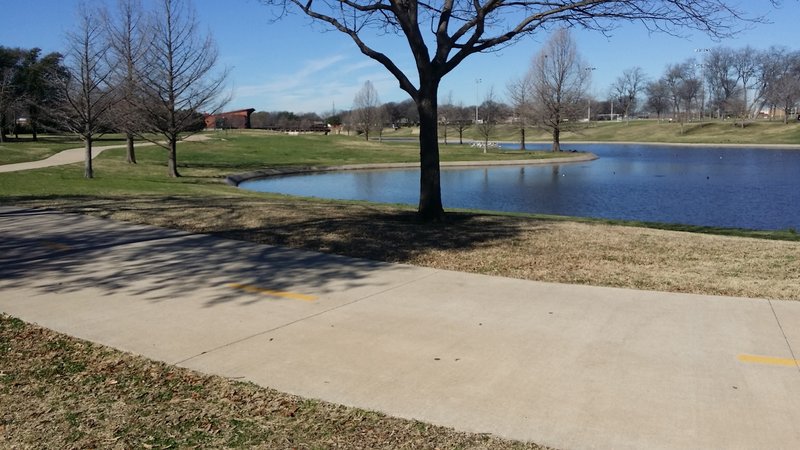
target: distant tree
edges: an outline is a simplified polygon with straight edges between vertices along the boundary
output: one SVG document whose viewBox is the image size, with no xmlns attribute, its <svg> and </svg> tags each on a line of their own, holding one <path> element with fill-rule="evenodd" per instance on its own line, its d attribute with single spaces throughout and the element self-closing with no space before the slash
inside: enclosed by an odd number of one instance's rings
<svg viewBox="0 0 800 450">
<path fill-rule="evenodd" d="M 514 123 L 519 131 L 520 139 L 520 150 L 526 150 L 525 132 L 533 110 L 532 98 L 533 96 L 533 83 L 529 72 L 518 79 L 511 80 L 506 87 L 507 94 L 513 113 Z"/>
<path fill-rule="evenodd" d="M 784 75 L 792 65 L 790 53 L 783 47 L 772 46 L 768 49 L 759 51 L 757 57 L 757 74 L 755 82 L 753 84 L 753 94 L 754 112 L 759 113 L 769 106 L 770 112 L 770 119 L 772 119 L 775 105 L 770 96 L 773 86 L 783 73 Z"/>
<path fill-rule="evenodd" d="M 670 95 L 669 86 L 662 80 L 658 80 L 653 82 L 648 83 L 645 88 L 645 92 L 647 96 L 647 106 L 656 113 L 658 119 L 661 120 L 665 111 L 669 110 L 670 106 Z"/>
<path fill-rule="evenodd" d="M 403 116 L 403 113 L 397 102 L 386 102 L 384 106 L 389 124 L 395 127 L 399 127 Z"/>
<path fill-rule="evenodd" d="M 143 129 L 143 123 L 140 112 L 137 106 L 139 102 L 137 98 L 141 90 L 141 82 L 140 75 L 148 70 L 144 66 L 146 51 L 149 46 L 146 21 L 140 0 L 117 0 L 117 7 L 115 12 L 104 11 L 104 20 L 109 41 L 114 76 L 113 83 L 118 92 L 120 99 L 112 112 L 111 120 L 115 128 L 126 135 L 126 159 L 128 163 L 135 164 L 136 160 L 134 144 L 135 135 Z"/>
<path fill-rule="evenodd" d="M 459 102 L 453 109 L 452 116 L 453 114 L 453 123 L 459 136 L 459 144 L 463 145 L 463 135 L 465 130 L 470 127 L 472 123 L 471 112 L 471 108 L 465 106 L 463 102 Z"/>
<path fill-rule="evenodd" d="M 442 131 L 444 144 L 447 145 L 447 136 L 448 126 L 452 123 L 454 114 L 453 95 L 451 90 L 440 104 L 439 109 L 439 118 L 440 130 Z"/>
<path fill-rule="evenodd" d="M 53 114 L 60 124 L 80 136 L 85 145 L 84 178 L 93 178 L 92 149 L 94 138 L 103 133 L 108 126 L 107 113 L 115 101 L 114 92 L 110 84 L 112 69 L 109 65 L 107 55 L 109 48 L 102 21 L 83 4 L 79 7 L 78 28 L 68 34 L 68 49 L 65 56 L 66 76 L 60 78 L 56 81 L 60 89 L 63 102 L 62 107 Z"/>
<path fill-rule="evenodd" d="M 769 56 L 775 63 L 775 71 L 770 74 L 770 79 L 767 85 L 765 95 L 766 101 L 770 104 L 772 109 L 780 109 L 783 113 L 783 122 L 786 124 L 793 108 L 795 108 L 800 100 L 800 51 L 795 51 L 789 52 L 784 49 L 770 49 Z"/>
<path fill-rule="evenodd" d="M 18 99 L 24 106 L 33 140 L 37 141 L 43 111 L 47 111 L 57 107 L 57 99 L 60 98 L 58 85 L 52 80 L 61 79 L 65 74 L 65 69 L 62 63 L 63 56 L 59 53 L 55 52 L 42 56 L 39 48 L 30 49 L 24 56 L 20 70 L 18 85 Z"/>
<path fill-rule="evenodd" d="M 354 113 L 351 111 L 346 111 L 342 113 L 342 119 L 343 123 L 342 124 L 343 128 L 349 137 L 351 132 L 355 129 L 355 124 Z"/>
<path fill-rule="evenodd" d="M 624 117 L 629 121 L 631 114 L 636 113 L 638 97 L 645 86 L 646 80 L 646 75 L 641 67 L 633 67 L 624 71 L 623 74 L 614 81 L 611 88 L 613 93 L 613 97 L 618 99 Z"/>
<path fill-rule="evenodd" d="M 486 93 L 483 102 L 480 107 L 480 114 L 478 122 L 475 126 L 477 131 L 483 142 L 483 153 L 487 153 L 490 139 L 493 137 L 501 111 L 500 105 L 496 100 L 493 87 L 490 87 Z"/>
<path fill-rule="evenodd" d="M 750 118 L 753 107 L 749 102 L 748 97 L 748 92 L 752 87 L 758 73 L 758 53 L 752 48 L 748 46 L 736 51 L 733 56 L 733 70 L 736 75 L 741 88 L 742 96 L 742 108 L 739 112 L 742 127 L 745 127 L 745 121 Z"/>
<path fill-rule="evenodd" d="M 282 13 L 298 11 L 349 36 L 362 53 L 383 65 L 398 81 L 400 86 L 416 104 L 420 122 L 420 195 L 418 213 L 424 220 L 439 221 L 444 219 L 441 197 L 438 133 L 438 90 L 442 79 L 471 55 L 492 50 L 516 42 L 529 35 L 561 25 L 587 28 L 600 31 L 610 31 L 619 20 L 641 21 L 650 29 L 676 33 L 684 26 L 699 29 L 718 37 L 730 35 L 732 22 L 745 16 L 737 8 L 730 5 L 728 0 L 631 0 L 557 1 L 447 0 L 443 1 L 407 0 L 399 1 L 377 0 L 261 0 Z M 367 42 L 371 31 L 376 29 L 403 36 L 414 59 L 415 74 L 403 72 L 396 60 Z"/>
<path fill-rule="evenodd" d="M 353 101 L 353 116 L 356 128 L 364 133 L 365 139 L 368 140 L 371 132 L 378 132 L 382 127 L 383 114 L 381 104 L 378 93 L 371 81 L 367 80 L 362 87 L 356 94 Z"/>
<path fill-rule="evenodd" d="M 716 110 L 718 118 L 722 118 L 728 112 L 733 112 L 732 107 L 733 101 L 738 94 L 739 90 L 737 85 L 738 81 L 733 69 L 734 61 L 734 50 L 724 47 L 711 48 L 706 56 L 704 64 L 704 70 L 706 81 L 709 87 L 710 95 L 709 107 Z"/>
<path fill-rule="evenodd" d="M 561 152 L 560 136 L 563 129 L 579 119 L 583 110 L 583 103 L 591 72 L 583 69 L 587 66 L 583 61 L 568 30 L 560 29 L 554 33 L 534 59 L 529 73 L 533 89 L 537 120 L 540 125 L 551 133 L 553 141 L 552 152 Z"/>
<path fill-rule="evenodd" d="M 269 117 L 269 113 L 264 111 L 255 111 L 251 116 L 251 127 L 258 129 L 263 129 L 268 127 Z"/>
<path fill-rule="evenodd" d="M 402 112 L 403 121 L 409 126 L 419 125 L 420 121 L 420 117 L 416 105 L 413 100 L 408 99 L 403 101 L 398 104 L 398 106 Z"/>
<path fill-rule="evenodd" d="M 668 91 L 673 112 L 673 117 L 678 120 L 681 126 L 681 135 L 684 131 L 684 125 L 689 119 L 692 112 L 693 105 L 696 100 L 701 88 L 701 82 L 695 73 L 695 65 L 693 59 L 682 63 L 669 65 L 660 81 L 666 87 Z"/>
<path fill-rule="evenodd" d="M 7 48 L 0 45 L 0 143 L 4 142 L 8 126 L 12 115 L 18 104 L 18 82 L 23 50 L 18 48 Z"/>
<path fill-rule="evenodd" d="M 227 72 L 217 70 L 218 52 L 211 35 L 201 35 L 195 13 L 188 0 L 161 0 L 159 7 L 152 15 L 152 39 L 147 53 L 146 70 L 140 73 L 142 94 L 138 100 L 145 128 L 162 136 L 165 141 L 146 135 L 142 136 L 168 151 L 168 176 L 178 177 L 177 143 L 196 128 L 196 114 L 203 112 L 215 113 L 229 100 L 222 95 Z"/>
</svg>

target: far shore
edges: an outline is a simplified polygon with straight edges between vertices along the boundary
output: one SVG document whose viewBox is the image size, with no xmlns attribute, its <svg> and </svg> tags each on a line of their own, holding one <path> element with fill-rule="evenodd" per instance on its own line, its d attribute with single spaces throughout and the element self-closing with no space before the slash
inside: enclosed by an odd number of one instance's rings
<svg viewBox="0 0 800 450">
<path fill-rule="evenodd" d="M 800 144 L 753 144 L 731 143 L 681 143 L 659 142 L 616 141 L 570 141 L 561 141 L 562 148 L 571 144 L 590 145 L 600 145 L 609 144 L 657 146 L 686 147 L 697 147 L 716 148 L 720 147 L 729 148 L 783 149 L 794 150 L 800 150 Z M 553 141 L 526 141 L 526 145 L 550 145 Z M 519 144 L 519 141 L 494 141 L 500 144 L 509 144 L 507 145 Z"/>
<path fill-rule="evenodd" d="M 361 170 L 398 169 L 411 169 L 421 167 L 419 162 L 412 163 L 388 163 L 356 164 L 320 167 L 275 168 L 230 175 L 225 178 L 226 183 L 235 186 L 243 182 L 254 179 L 276 176 L 303 174 L 321 172 Z M 477 161 L 454 161 L 440 162 L 441 167 L 477 167 L 500 166 L 537 165 L 566 164 L 585 162 L 595 160 L 599 157 L 592 153 L 578 153 L 571 157 L 511 160 Z"/>
</svg>

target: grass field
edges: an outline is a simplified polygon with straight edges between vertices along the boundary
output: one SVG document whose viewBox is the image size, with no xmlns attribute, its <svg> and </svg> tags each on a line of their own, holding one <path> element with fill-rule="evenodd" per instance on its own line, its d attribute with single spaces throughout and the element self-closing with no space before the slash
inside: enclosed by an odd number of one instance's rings
<svg viewBox="0 0 800 450">
<path fill-rule="evenodd" d="M 413 207 L 299 198 L 242 191 L 223 183 L 224 175 L 270 167 L 334 165 L 371 162 L 414 162 L 419 156 L 414 142 L 369 142 L 344 136 L 291 136 L 232 132 L 210 134 L 209 141 L 180 143 L 178 153 L 180 178 L 167 178 L 165 151 L 154 146 L 138 149 L 138 165 L 125 164 L 124 150 L 109 150 L 95 160 L 95 179 L 85 180 L 81 164 L 0 175 L 0 204 L 47 208 L 217 235 L 229 238 L 416 265 L 526 279 L 679 292 L 800 300 L 800 239 L 795 232 L 757 232 L 468 211 L 451 211 L 445 224 L 427 224 L 417 221 Z M 380 414 L 304 399 L 242 383 L 183 370 L 74 339 L 2 315 L 0 319 L 0 447 L 81 448 L 95 447 L 384 448 L 539 448 L 534 444 L 516 443 L 385 417 Z M 758 141 L 718 124 L 693 133 L 694 142 L 709 142 L 722 138 L 781 144 L 797 143 L 798 125 L 748 128 L 759 136 Z M 652 133 L 654 140 L 668 139 L 672 124 L 598 124 L 593 141 L 605 135 L 633 141 Z M 484 154 L 470 147 L 442 146 L 442 161 L 520 158 L 522 154 Z M 665 128 L 661 136 L 647 126 Z M 27 155 L 24 145 L 12 150 Z M 531 154 L 526 157 L 541 158 L 551 154 Z"/>
<path fill-rule="evenodd" d="M 733 122 L 723 121 L 692 122 L 684 124 L 682 133 L 680 124 L 654 120 L 633 120 L 628 122 L 579 122 L 570 127 L 561 135 L 562 141 L 567 143 L 571 141 L 630 142 L 738 144 L 779 144 L 800 145 L 800 123 L 794 121 L 787 124 L 776 121 L 756 121 L 748 123 L 744 129 Z M 514 142 L 519 142 L 519 130 L 509 125 L 498 125 L 492 140 Z M 530 127 L 526 131 L 526 142 L 540 141 L 547 142 L 552 138 L 546 131 Z M 404 128 L 394 131 L 387 131 L 386 137 L 405 137 L 414 136 L 416 130 L 412 128 Z M 469 128 L 464 132 L 464 139 L 482 140 L 473 129 Z M 459 142 L 456 129 L 448 128 L 448 141 L 452 143 Z M 440 140 L 443 132 L 440 127 Z"/>
</svg>

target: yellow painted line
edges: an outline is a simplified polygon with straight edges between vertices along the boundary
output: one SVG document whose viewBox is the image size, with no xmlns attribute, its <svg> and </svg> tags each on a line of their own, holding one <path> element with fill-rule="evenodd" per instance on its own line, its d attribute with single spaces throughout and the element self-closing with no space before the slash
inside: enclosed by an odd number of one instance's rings
<svg viewBox="0 0 800 450">
<path fill-rule="evenodd" d="M 290 292 L 273 290 L 251 285 L 234 283 L 228 283 L 227 287 L 253 293 L 258 293 L 275 297 L 285 298 L 310 302 L 319 299 L 315 296 Z"/>
<path fill-rule="evenodd" d="M 42 245 L 50 249 L 55 250 L 59 250 L 61 251 L 68 250 L 71 248 L 69 245 L 61 243 L 49 241 L 43 241 Z"/>
<path fill-rule="evenodd" d="M 754 355 L 740 354 L 737 358 L 740 362 L 759 364 L 782 366 L 796 366 L 800 363 L 796 360 L 788 358 L 781 358 L 765 356 Z"/>
</svg>

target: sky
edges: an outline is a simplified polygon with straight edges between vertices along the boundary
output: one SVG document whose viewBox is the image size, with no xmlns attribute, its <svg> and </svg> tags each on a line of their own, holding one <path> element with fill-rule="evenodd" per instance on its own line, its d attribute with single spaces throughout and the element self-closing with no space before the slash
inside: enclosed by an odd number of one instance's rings
<svg viewBox="0 0 800 450">
<path fill-rule="evenodd" d="M 408 96 L 384 67 L 360 53 L 349 37 L 314 23 L 304 16 L 294 15 L 275 21 L 275 11 L 256 0 L 193 0 L 202 31 L 212 34 L 217 44 L 220 64 L 229 70 L 228 86 L 232 99 L 226 109 L 254 108 L 259 111 L 328 112 L 351 108 L 355 94 L 368 79 L 377 89 L 382 102 L 407 100 Z M 650 79 L 658 79 L 668 65 L 703 56 L 695 50 L 718 47 L 766 49 L 774 45 L 784 46 L 792 50 L 800 49 L 796 26 L 800 21 L 800 0 L 782 0 L 779 9 L 773 9 L 769 0 L 730 0 L 748 14 L 765 17 L 770 23 L 749 25 L 735 37 L 718 42 L 701 33 L 685 30 L 680 38 L 660 33 L 651 34 L 640 24 L 622 24 L 607 37 L 595 32 L 577 30 L 572 34 L 587 65 L 593 67 L 590 93 L 597 98 L 605 98 L 613 82 L 625 69 L 640 66 Z M 453 102 L 471 105 L 483 101 L 488 90 L 493 89 L 496 98 L 504 99 L 507 83 L 525 73 L 531 60 L 550 35 L 537 33 L 497 52 L 472 55 L 445 77 L 440 88 L 440 100 L 452 95 Z M 79 0 L 0 0 L 0 45 L 9 47 L 40 48 L 45 52 L 64 51 L 66 33 L 75 27 Z M 402 38 L 394 35 L 369 36 L 379 49 L 394 57 L 404 73 L 415 73 L 413 61 Z M 142 0 L 145 8 L 153 7 L 156 0 Z M 113 5 L 113 0 L 89 0 L 89 4 L 108 2 Z"/>
</svg>

